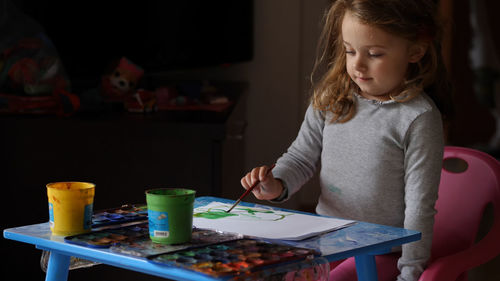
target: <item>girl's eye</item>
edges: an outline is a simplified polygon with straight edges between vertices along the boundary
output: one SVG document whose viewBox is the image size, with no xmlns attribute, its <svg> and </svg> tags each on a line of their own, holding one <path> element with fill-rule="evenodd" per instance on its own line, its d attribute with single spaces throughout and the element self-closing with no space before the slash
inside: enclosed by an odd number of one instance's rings
<svg viewBox="0 0 500 281">
<path fill-rule="evenodd" d="M 379 57 L 383 56 L 383 54 L 373 53 L 375 54 L 370 53 L 369 56 L 372 57 L 376 57 L 374 58 Z"/>
<path fill-rule="evenodd" d="M 354 51 L 346 50 L 345 52 L 347 53 L 345 54 L 349 54 L 352 55 L 356 53 Z"/>
</svg>

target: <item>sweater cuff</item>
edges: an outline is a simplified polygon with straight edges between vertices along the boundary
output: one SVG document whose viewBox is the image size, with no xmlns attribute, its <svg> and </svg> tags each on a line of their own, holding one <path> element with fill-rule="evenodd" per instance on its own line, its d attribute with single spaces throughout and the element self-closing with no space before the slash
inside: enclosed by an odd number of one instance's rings
<svg viewBox="0 0 500 281">
<path fill-rule="evenodd" d="M 282 192 L 277 198 L 269 200 L 271 202 L 275 203 L 279 203 L 285 201 L 287 198 L 288 200 L 288 189 L 283 183 L 283 188 Z"/>
</svg>

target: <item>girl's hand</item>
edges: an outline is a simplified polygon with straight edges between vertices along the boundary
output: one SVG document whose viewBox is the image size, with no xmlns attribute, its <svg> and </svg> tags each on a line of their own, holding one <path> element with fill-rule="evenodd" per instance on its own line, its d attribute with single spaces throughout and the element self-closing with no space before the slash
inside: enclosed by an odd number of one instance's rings
<svg viewBox="0 0 500 281">
<path fill-rule="evenodd" d="M 274 178 L 272 172 L 267 173 L 270 167 L 266 166 L 261 166 L 253 169 L 242 178 L 241 181 L 242 186 L 246 189 L 250 188 L 255 182 L 260 181 L 260 184 L 253 189 L 252 192 L 257 199 L 264 200 L 271 200 L 276 198 L 280 196 L 283 190 L 283 185 L 281 181 Z"/>
</svg>

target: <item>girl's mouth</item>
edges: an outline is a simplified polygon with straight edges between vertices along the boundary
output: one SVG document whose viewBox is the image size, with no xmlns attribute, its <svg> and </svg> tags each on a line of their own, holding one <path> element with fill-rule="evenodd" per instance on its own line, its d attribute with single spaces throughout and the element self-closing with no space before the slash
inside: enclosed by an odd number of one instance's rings
<svg viewBox="0 0 500 281">
<path fill-rule="evenodd" d="M 373 78 L 363 77 L 357 77 L 358 80 L 365 82 L 370 80 Z"/>
</svg>

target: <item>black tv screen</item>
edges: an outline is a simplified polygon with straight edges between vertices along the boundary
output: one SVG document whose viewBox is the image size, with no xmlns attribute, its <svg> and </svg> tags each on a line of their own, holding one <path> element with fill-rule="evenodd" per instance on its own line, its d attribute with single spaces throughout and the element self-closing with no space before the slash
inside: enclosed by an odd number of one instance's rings
<svg viewBox="0 0 500 281">
<path fill-rule="evenodd" d="M 21 9 L 41 24 L 47 35 L 53 42 L 71 79 L 100 76 L 110 63 L 122 57 L 126 57 L 144 69 L 148 73 L 249 61 L 253 54 L 253 0 L 159 0 L 125 1 L 88 1 L 42 0 L 40 1 L 22 1 Z"/>
</svg>

